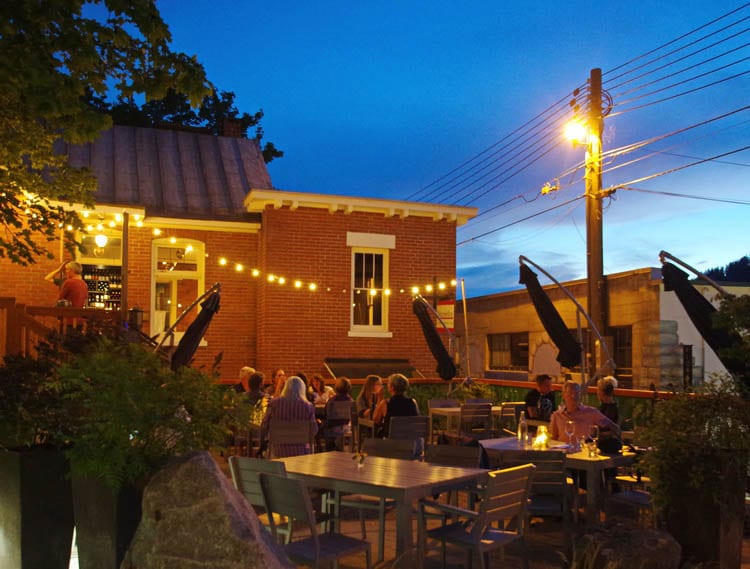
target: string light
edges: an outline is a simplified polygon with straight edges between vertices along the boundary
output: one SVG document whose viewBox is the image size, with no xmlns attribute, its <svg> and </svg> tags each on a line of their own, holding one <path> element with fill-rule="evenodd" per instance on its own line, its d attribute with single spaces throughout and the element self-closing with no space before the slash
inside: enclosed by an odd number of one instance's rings
<svg viewBox="0 0 750 569">
<path fill-rule="evenodd" d="M 219 258 L 218 262 L 220 266 L 226 266 L 228 261 L 227 260 L 226 258 L 222 257 L 220 258 Z"/>
</svg>

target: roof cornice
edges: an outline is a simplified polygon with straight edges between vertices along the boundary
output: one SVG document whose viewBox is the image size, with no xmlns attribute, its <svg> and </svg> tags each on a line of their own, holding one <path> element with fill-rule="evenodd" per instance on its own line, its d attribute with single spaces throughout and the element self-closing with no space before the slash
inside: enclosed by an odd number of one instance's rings
<svg viewBox="0 0 750 569">
<path fill-rule="evenodd" d="M 428 217 L 436 221 L 444 220 L 455 223 L 459 227 L 478 214 L 478 208 L 439 204 L 337 195 L 330 195 L 278 190 L 251 189 L 243 202 L 247 212 L 263 212 L 269 205 L 275 209 L 287 207 L 293 210 L 300 207 L 325 209 L 332 213 L 341 212 L 348 214 L 355 212 L 377 213 L 389 217 L 399 216 L 403 218 L 411 216 Z"/>
</svg>

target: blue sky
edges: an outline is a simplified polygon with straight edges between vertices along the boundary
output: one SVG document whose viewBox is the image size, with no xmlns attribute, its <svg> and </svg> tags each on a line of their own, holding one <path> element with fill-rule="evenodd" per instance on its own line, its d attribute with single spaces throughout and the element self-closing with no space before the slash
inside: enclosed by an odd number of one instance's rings
<svg viewBox="0 0 750 569">
<path fill-rule="evenodd" d="M 636 151 L 605 159 L 603 187 L 621 184 L 659 194 L 621 189 L 604 201 L 604 273 L 658 265 L 657 254 L 663 248 L 701 270 L 722 265 L 749 253 L 750 150 L 738 151 L 750 142 L 750 67 L 747 25 L 737 21 L 750 16 L 750 6 L 738 2 L 650 0 L 629 3 L 478 1 L 463 3 L 441 1 L 322 2 L 260 2 L 217 0 L 211 3 L 159 0 L 158 5 L 172 32 L 174 48 L 197 56 L 218 88 L 236 92 L 239 109 L 251 113 L 263 107 L 265 135 L 286 153 L 268 167 L 278 189 L 396 199 L 419 199 L 479 207 L 482 216 L 458 230 L 457 277 L 465 279 L 467 297 L 518 288 L 518 255 L 526 255 L 560 280 L 585 277 L 585 227 L 581 175 L 574 167 L 583 161 L 583 149 L 563 144 L 504 181 L 502 161 L 523 150 L 524 125 L 538 115 L 545 117 L 538 141 L 551 140 L 558 125 L 544 114 L 563 106 L 575 88 L 584 85 L 592 68 L 601 68 L 615 106 L 604 124 L 604 152 L 685 129 Z M 496 180 L 473 192 L 467 184 L 428 185 L 500 141 L 503 151 L 473 165 Z M 646 58 L 616 68 L 737 8 L 738 12 Z M 636 183 L 629 182 L 725 153 L 724 157 Z M 554 194 L 539 196 L 541 185 L 558 179 L 562 189 Z M 667 196 L 664 192 L 739 202 L 733 203 Z M 712 118 L 705 126 L 687 129 Z"/>
</svg>

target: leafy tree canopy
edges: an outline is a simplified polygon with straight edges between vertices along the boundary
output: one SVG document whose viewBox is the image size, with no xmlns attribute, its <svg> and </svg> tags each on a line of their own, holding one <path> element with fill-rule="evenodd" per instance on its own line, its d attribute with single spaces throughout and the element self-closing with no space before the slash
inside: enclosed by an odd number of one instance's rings
<svg viewBox="0 0 750 569">
<path fill-rule="evenodd" d="M 235 93 L 230 91 L 215 91 L 205 96 L 196 110 L 192 107 L 186 95 L 170 89 L 163 98 L 148 101 L 139 107 L 132 98 L 121 97 L 111 105 L 102 98 L 90 97 L 90 105 L 99 111 L 110 114 L 115 124 L 148 127 L 157 127 L 165 125 L 187 127 L 202 127 L 208 132 L 215 135 L 225 135 L 224 129 L 227 119 L 231 120 L 239 127 L 241 136 L 248 139 L 248 130 L 254 127 L 254 137 L 260 145 L 265 132 L 260 124 L 264 114 L 262 109 L 251 115 L 247 113 L 240 113 L 235 104 Z M 262 146 L 262 152 L 266 163 L 283 156 L 283 151 L 277 149 L 271 141 Z"/>
<path fill-rule="evenodd" d="M 65 156 L 55 152 L 55 143 L 59 139 L 78 144 L 94 140 L 102 130 L 111 127 L 112 119 L 87 103 L 87 94 L 105 98 L 111 87 L 125 100 L 141 93 L 147 101 L 164 98 L 172 90 L 183 94 L 188 104 L 198 106 L 211 91 L 202 65 L 193 57 L 170 50 L 171 35 L 153 0 L 4 0 L 0 6 L 0 128 L 0 256 L 23 265 L 32 264 L 39 255 L 49 255 L 43 242 L 54 240 L 61 224 L 71 223 L 78 227 L 80 221 L 56 202 L 91 204 L 95 181 L 90 171 L 69 167 Z M 91 7 L 103 11 L 103 17 L 88 17 Z"/>
<path fill-rule="evenodd" d="M 745 256 L 735 261 L 731 262 L 727 266 L 723 267 L 712 268 L 705 272 L 706 275 L 716 281 L 731 282 L 750 282 L 750 257 Z"/>
</svg>

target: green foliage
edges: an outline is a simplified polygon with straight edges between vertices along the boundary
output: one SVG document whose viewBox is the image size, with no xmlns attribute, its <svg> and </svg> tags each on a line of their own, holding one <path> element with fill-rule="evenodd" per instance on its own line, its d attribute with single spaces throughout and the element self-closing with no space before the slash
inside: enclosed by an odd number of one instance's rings
<svg viewBox="0 0 750 569">
<path fill-rule="evenodd" d="M 666 511 L 698 496 L 703 500 L 717 504 L 721 502 L 726 488 L 735 487 L 735 481 L 726 477 L 745 476 L 747 456 L 750 451 L 750 401 L 740 396 L 740 390 L 733 379 L 726 377 L 714 377 L 710 383 L 696 394 L 682 393 L 656 404 L 650 423 L 644 428 L 643 442 L 654 449 L 643 456 L 644 469 L 655 481 L 653 492 L 656 503 Z"/>
<path fill-rule="evenodd" d="M 71 167 L 57 145 L 60 138 L 69 143 L 84 143 L 94 140 L 101 131 L 112 126 L 110 117 L 95 110 L 87 102 L 87 92 L 104 97 L 111 86 L 126 99 L 141 93 L 149 100 L 163 98 L 170 88 L 185 95 L 192 105 L 198 105 L 210 90 L 203 67 L 192 57 L 169 50 L 170 34 L 158 11 L 154 0 L 69 0 L 65 2 L 40 2 L 35 0 L 0 1 L 0 148 L 0 256 L 22 265 L 35 262 L 35 257 L 47 253 L 44 242 L 55 238 L 61 224 L 78 223 L 61 205 L 66 202 L 90 206 L 96 182 L 88 171 Z M 93 7 L 107 13 L 97 18 L 89 16 Z"/>
<path fill-rule="evenodd" d="M 173 373 L 158 356 L 139 344 L 121 344 L 102 338 L 89 350 L 77 355 L 59 371 L 68 400 L 74 410 L 71 440 L 72 446 L 68 452 L 73 474 L 99 476 L 114 488 L 147 477 L 173 457 L 192 450 L 203 449 L 223 443 L 233 421 L 228 409 L 234 408 L 233 395 L 220 388 L 210 377 L 196 370 L 184 367 Z"/>
<path fill-rule="evenodd" d="M 720 350 L 719 356 L 726 362 L 731 362 L 732 369 L 736 371 L 736 376 L 743 388 L 744 397 L 750 397 L 750 295 L 744 295 L 739 297 L 732 297 L 724 298 L 714 318 L 714 324 L 718 327 L 728 331 L 736 340 L 732 346 Z"/>
<path fill-rule="evenodd" d="M 54 360 L 44 355 L 38 358 L 16 355 L 5 357 L 3 364 L 0 368 L 0 447 L 12 450 L 24 450 L 39 446 L 60 448 L 66 445 L 68 432 L 68 415 L 63 401 L 60 395 L 59 382 L 56 377 Z"/>
</svg>

